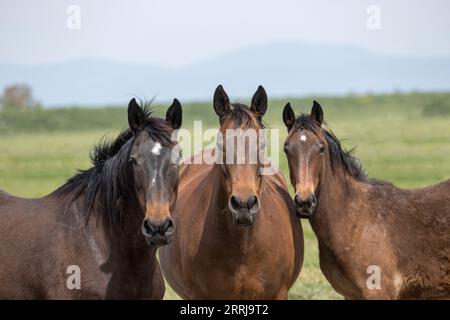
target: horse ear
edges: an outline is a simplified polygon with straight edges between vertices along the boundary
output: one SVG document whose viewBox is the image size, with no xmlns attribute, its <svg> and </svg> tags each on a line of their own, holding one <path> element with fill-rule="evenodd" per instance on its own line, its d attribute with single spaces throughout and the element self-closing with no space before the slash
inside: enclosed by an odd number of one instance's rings
<svg viewBox="0 0 450 320">
<path fill-rule="evenodd" d="M 311 113 L 311 118 L 316 121 L 319 125 L 320 126 L 322 125 L 324 116 L 323 113 L 323 111 L 321 105 L 315 100 L 314 99 Z"/>
<path fill-rule="evenodd" d="M 179 101 L 175 98 L 172 104 L 169 108 L 166 113 L 166 120 L 171 126 L 174 130 L 176 130 L 180 128 L 182 123 L 182 107 Z"/>
<path fill-rule="evenodd" d="M 228 96 L 221 85 L 219 85 L 214 92 L 213 105 L 215 111 L 218 116 L 221 117 L 231 109 L 230 101 Z"/>
<path fill-rule="evenodd" d="M 289 131 L 290 131 L 295 121 L 295 114 L 291 107 L 290 103 L 288 102 L 285 106 L 283 112 L 283 121 L 288 130 Z"/>
<path fill-rule="evenodd" d="M 261 118 L 265 113 L 267 109 L 268 102 L 268 98 L 265 89 L 260 85 L 254 95 L 252 99 L 250 108 L 253 113 L 254 113 Z"/>
<path fill-rule="evenodd" d="M 145 116 L 144 112 L 140 106 L 139 106 L 136 101 L 134 97 L 129 103 L 128 108 L 128 121 L 130 129 L 134 132 L 136 132 L 143 129 L 144 127 Z"/>
</svg>

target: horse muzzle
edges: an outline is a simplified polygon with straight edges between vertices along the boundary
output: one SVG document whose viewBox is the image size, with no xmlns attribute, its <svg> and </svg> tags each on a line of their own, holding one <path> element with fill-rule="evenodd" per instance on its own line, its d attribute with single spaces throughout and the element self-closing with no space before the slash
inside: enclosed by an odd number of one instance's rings
<svg viewBox="0 0 450 320">
<path fill-rule="evenodd" d="M 147 242 L 151 246 L 158 247 L 164 245 L 169 244 L 175 231 L 175 226 L 173 221 L 170 217 L 161 222 L 156 222 L 149 219 L 145 218 L 142 224 L 142 232 Z"/>
<path fill-rule="evenodd" d="M 229 209 L 232 214 L 235 225 L 240 226 L 248 226 L 252 225 L 256 222 L 256 218 L 257 214 L 260 210 L 260 205 L 258 197 L 254 194 L 245 199 L 240 198 L 236 195 L 231 195 L 229 202 Z"/>
<path fill-rule="evenodd" d="M 316 197 L 313 193 L 308 196 L 309 197 L 303 198 L 302 198 L 297 194 L 294 198 L 295 207 L 296 207 L 297 216 L 301 218 L 310 218 L 313 214 L 317 205 L 317 201 Z"/>
</svg>

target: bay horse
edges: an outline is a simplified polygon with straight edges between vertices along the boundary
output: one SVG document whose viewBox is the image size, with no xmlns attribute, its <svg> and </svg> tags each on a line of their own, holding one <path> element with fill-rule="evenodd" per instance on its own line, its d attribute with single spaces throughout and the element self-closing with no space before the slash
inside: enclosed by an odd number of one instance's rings
<svg viewBox="0 0 450 320">
<path fill-rule="evenodd" d="M 0 191 L 0 299 L 163 299 L 165 287 L 156 255 L 157 246 L 169 243 L 175 226 L 170 214 L 176 200 L 178 179 L 178 166 L 171 151 L 174 147 L 171 137 L 174 130 L 180 128 L 182 117 L 182 107 L 176 99 L 167 111 L 165 119 L 153 117 L 149 106 L 141 106 L 132 98 L 128 107 L 129 128 L 123 132 L 112 142 L 104 141 L 95 148 L 91 156 L 93 167 L 79 172 L 51 194 L 37 199 L 23 199 Z"/>
<path fill-rule="evenodd" d="M 199 164 L 192 158 L 190 164 L 185 161 L 180 168 L 179 194 L 173 218 L 177 226 L 173 242 L 159 250 L 160 263 L 165 278 L 173 289 L 184 299 L 287 299 L 289 289 L 298 277 L 303 260 L 303 237 L 301 225 L 295 215 L 295 208 L 289 195 L 286 183 L 281 174 L 261 175 L 261 160 L 254 163 L 249 161 L 250 146 L 246 145 L 243 155 L 246 161 L 216 161 L 212 164 Z M 267 96 L 265 90 L 260 86 L 254 95 L 250 106 L 236 103 L 232 104 L 222 86 L 218 86 L 214 94 L 213 106 L 220 120 L 220 131 L 224 137 L 227 130 L 234 132 L 239 129 L 260 131 L 264 128 L 262 118 L 267 108 Z M 229 151 L 228 143 L 223 147 L 223 139 L 217 139 L 221 155 L 217 155 L 217 160 L 230 156 L 236 159 L 238 146 Z M 264 149 L 266 144 L 258 142 L 259 148 Z M 203 150 L 198 157 L 202 157 L 208 150 Z"/>
<path fill-rule="evenodd" d="M 296 193 L 294 200 L 299 216 L 308 218 L 318 240 L 321 270 L 336 291 L 348 299 L 450 299 L 450 180 L 420 189 L 410 190 L 400 189 L 388 182 L 368 178 L 358 160 L 349 152 L 344 150 L 335 135 L 323 125 L 323 110 L 319 103 L 314 101 L 310 115 L 302 114 L 297 119 L 289 103 L 284 108 L 283 119 L 289 133 L 284 146 L 288 161 L 291 181 Z"/>
</svg>

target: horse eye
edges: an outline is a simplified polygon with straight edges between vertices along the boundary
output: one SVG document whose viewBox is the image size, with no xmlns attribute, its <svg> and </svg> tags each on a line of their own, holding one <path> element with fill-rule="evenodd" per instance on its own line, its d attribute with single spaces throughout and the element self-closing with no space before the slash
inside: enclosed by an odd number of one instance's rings
<svg viewBox="0 0 450 320">
<path fill-rule="evenodd" d="M 320 145 L 319 149 L 319 153 L 322 154 L 324 154 L 325 148 L 323 145 Z"/>
<path fill-rule="evenodd" d="M 283 150 L 286 154 L 288 152 L 288 148 L 286 144 L 285 144 L 283 148 Z"/>
</svg>

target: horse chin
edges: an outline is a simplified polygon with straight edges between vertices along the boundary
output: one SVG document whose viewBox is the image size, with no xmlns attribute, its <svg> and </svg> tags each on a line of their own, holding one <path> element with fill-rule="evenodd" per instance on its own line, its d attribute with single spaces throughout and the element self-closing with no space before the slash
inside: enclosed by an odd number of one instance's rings
<svg viewBox="0 0 450 320">
<path fill-rule="evenodd" d="M 162 236 L 158 234 L 156 236 L 150 237 L 145 236 L 146 241 L 149 246 L 157 248 L 158 247 L 166 245 L 170 243 L 172 239 L 171 236 Z"/>
<path fill-rule="evenodd" d="M 298 208 L 296 212 L 298 217 L 300 218 L 307 219 L 311 218 L 313 216 L 315 209 L 316 208 L 306 209 L 302 209 Z"/>
<path fill-rule="evenodd" d="M 233 221 L 236 226 L 243 227 L 248 227 L 252 225 L 256 222 L 256 213 L 248 212 L 243 213 L 241 212 L 234 212 L 232 213 L 233 219 Z"/>
<path fill-rule="evenodd" d="M 239 227 L 249 227 L 253 225 L 255 223 L 253 222 L 241 222 L 235 221 L 235 225 Z"/>
</svg>

